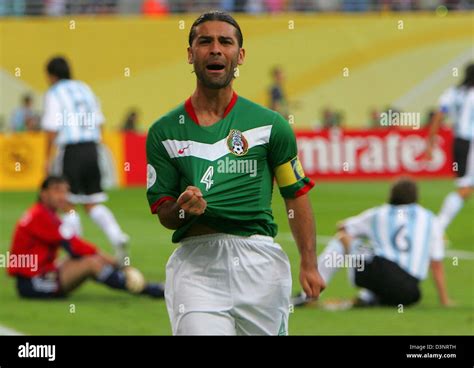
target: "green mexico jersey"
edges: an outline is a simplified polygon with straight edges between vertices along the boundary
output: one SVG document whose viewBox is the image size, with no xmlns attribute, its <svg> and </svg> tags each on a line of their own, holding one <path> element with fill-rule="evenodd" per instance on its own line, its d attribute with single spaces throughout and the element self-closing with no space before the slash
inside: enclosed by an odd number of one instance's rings
<svg viewBox="0 0 474 368">
<path fill-rule="evenodd" d="M 209 127 L 199 125 L 190 99 L 155 122 L 149 130 L 146 143 L 147 159 L 147 196 L 152 213 L 156 213 L 160 204 L 167 200 L 175 201 L 188 185 L 200 188 L 207 203 L 207 207 L 204 214 L 191 218 L 173 233 L 173 242 L 178 242 L 192 225 L 197 222 L 223 233 L 246 236 L 257 234 L 275 237 L 277 233 L 277 227 L 272 216 L 271 203 L 274 177 L 276 177 L 281 195 L 286 198 L 294 198 L 307 192 L 314 184 L 305 175 L 297 156 L 297 148 L 295 136 L 288 122 L 279 114 L 234 94 L 232 100 L 225 112 L 223 119 Z"/>
</svg>

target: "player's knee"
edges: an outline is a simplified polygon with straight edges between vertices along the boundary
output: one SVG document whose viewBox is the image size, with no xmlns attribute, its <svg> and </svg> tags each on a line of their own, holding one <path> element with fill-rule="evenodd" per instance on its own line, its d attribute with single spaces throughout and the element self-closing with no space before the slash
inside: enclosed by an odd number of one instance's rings
<svg viewBox="0 0 474 368">
<path fill-rule="evenodd" d="M 106 262 L 98 255 L 93 255 L 89 256 L 84 257 L 86 262 L 87 262 L 88 268 L 90 270 L 91 274 L 95 275 L 99 274 Z"/>
<path fill-rule="evenodd" d="M 84 204 L 84 208 L 87 213 L 90 214 L 90 212 L 95 205 L 96 204 Z"/>
<path fill-rule="evenodd" d="M 406 289 L 401 301 L 400 304 L 407 306 L 415 304 L 421 299 L 421 293 L 419 288 L 418 287 L 414 287 L 412 288 Z"/>
<path fill-rule="evenodd" d="M 458 194 L 465 200 L 466 200 L 471 196 L 473 189 L 472 187 L 463 187 L 458 189 Z"/>
</svg>

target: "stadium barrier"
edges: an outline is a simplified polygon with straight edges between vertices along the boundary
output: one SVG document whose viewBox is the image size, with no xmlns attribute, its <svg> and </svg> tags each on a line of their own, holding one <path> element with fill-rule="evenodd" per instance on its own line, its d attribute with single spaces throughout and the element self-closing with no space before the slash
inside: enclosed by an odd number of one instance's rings
<svg viewBox="0 0 474 368">
<path fill-rule="evenodd" d="M 427 163 L 423 158 L 426 147 L 427 129 L 385 129 L 353 130 L 331 129 L 318 132 L 310 131 L 297 131 L 297 136 L 300 160 L 307 176 L 318 179 L 386 179 L 403 174 L 411 175 L 417 177 L 449 177 L 453 173 L 452 162 L 452 133 L 450 129 L 444 128 L 438 134 L 438 144 L 433 153 L 433 159 Z"/>
<path fill-rule="evenodd" d="M 385 179 L 404 174 L 420 177 L 448 177 L 452 175 L 452 133 L 450 129 L 445 128 L 440 131 L 438 145 L 433 154 L 433 158 L 428 164 L 421 159 L 425 149 L 427 130 L 388 129 L 352 130 L 335 129 L 319 131 L 296 131 L 301 162 L 307 175 L 317 180 L 326 179 L 334 180 L 373 179 Z M 25 133 L 5 134 L 0 135 L 0 151 L 2 168 L 0 172 L 0 190 L 35 190 L 45 175 L 45 152 L 46 140 L 43 132 L 26 132 Z M 104 186 L 109 187 L 146 186 L 146 169 L 145 134 L 135 133 L 105 132 L 104 139 L 106 150 L 102 150 L 101 167 L 104 173 Z"/>
</svg>

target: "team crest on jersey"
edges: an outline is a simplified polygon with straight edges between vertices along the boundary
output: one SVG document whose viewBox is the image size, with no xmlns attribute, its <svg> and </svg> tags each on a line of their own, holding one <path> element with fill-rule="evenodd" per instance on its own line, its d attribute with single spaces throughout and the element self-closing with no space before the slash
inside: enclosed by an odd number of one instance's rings
<svg viewBox="0 0 474 368">
<path fill-rule="evenodd" d="M 237 156 L 241 156 L 245 155 L 248 151 L 248 143 L 246 139 L 243 135 L 241 131 L 232 129 L 229 134 L 226 141 L 227 145 L 228 148 L 230 152 Z"/>
</svg>

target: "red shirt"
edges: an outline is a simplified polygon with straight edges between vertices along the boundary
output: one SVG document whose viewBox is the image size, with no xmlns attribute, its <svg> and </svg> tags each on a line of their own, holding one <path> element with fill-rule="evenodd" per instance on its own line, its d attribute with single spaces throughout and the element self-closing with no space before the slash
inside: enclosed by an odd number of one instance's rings
<svg viewBox="0 0 474 368">
<path fill-rule="evenodd" d="M 60 232 L 61 221 L 57 214 L 38 201 L 27 211 L 17 223 L 13 237 L 12 244 L 10 251 L 7 272 L 12 276 L 20 275 L 26 277 L 31 277 L 56 270 L 55 260 L 58 258 L 58 250 L 62 246 L 69 252 L 72 257 L 79 257 L 85 255 L 97 254 L 97 250 L 94 245 L 83 240 L 76 236 L 67 239 L 62 236 Z M 19 262 L 28 258 L 31 262 Z M 11 259 L 16 258 L 15 264 Z M 17 257 L 22 254 L 24 257 Z"/>
</svg>

